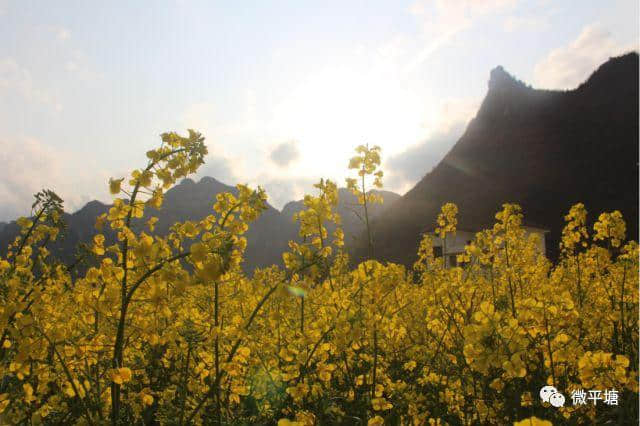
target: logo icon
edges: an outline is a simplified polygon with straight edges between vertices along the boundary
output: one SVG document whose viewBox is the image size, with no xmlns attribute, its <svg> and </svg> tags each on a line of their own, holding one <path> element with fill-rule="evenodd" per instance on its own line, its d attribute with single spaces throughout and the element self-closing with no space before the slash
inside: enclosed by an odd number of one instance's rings
<svg viewBox="0 0 640 426">
<path fill-rule="evenodd" d="M 543 402 L 549 402 L 551 395 L 558 392 L 556 388 L 552 386 L 544 386 L 540 391 L 540 397 Z"/>
<path fill-rule="evenodd" d="M 559 393 L 557 389 L 553 386 L 543 386 L 540 391 L 540 397 L 543 402 L 549 403 L 554 407 L 558 408 L 563 407 L 565 402 L 565 398 L 563 394 Z"/>
<path fill-rule="evenodd" d="M 556 392 L 550 396 L 549 401 L 551 405 L 557 408 L 563 407 L 565 402 L 565 398 L 563 394 L 559 393 Z"/>
</svg>

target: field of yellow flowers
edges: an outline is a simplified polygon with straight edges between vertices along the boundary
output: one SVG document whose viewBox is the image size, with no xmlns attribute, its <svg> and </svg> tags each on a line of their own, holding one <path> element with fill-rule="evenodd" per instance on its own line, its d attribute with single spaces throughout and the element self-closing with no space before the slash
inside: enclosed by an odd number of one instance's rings
<svg viewBox="0 0 640 426">
<path fill-rule="evenodd" d="M 160 147 L 147 153 L 148 164 L 125 179 L 111 179 L 114 207 L 95 223 L 99 231 L 107 227 L 117 232 L 117 241 L 110 245 L 99 232 L 80 260 L 88 266 L 64 265 L 52 258 L 46 246 L 61 233 L 62 201 L 51 191 L 38 193 L 32 217 L 18 220 L 22 230 L 0 265 L 0 424 L 97 425 L 242 425 L 246 424 L 313 425 L 638 424 L 638 243 L 626 241 L 624 220 L 618 212 L 602 213 L 592 229 L 588 229 L 586 207 L 578 203 L 567 213 L 559 260 L 554 265 L 537 251 L 535 236 L 526 237 L 518 205 L 505 204 L 493 227 L 477 234 L 459 260 L 460 267 L 445 268 L 441 258 L 433 258 L 431 237 L 424 235 L 414 268 L 368 260 L 354 266 L 342 252 L 343 236 L 339 228 L 330 236 L 324 225 L 341 221 L 334 211 L 339 196 L 335 182 L 320 180 L 316 195 L 304 197 L 305 210 L 297 215 L 301 238 L 283 255 L 284 269 L 274 266 L 245 276 L 240 269 L 246 242 L 242 235 L 265 207 L 266 192 L 239 184 L 237 194 L 219 194 L 209 217 L 174 225 L 165 237 L 154 235 L 155 218 L 145 216 L 145 206 L 161 207 L 164 190 L 199 168 L 207 152 L 202 135 L 191 130 L 187 137 L 165 132 Z M 347 182 L 366 210 L 377 199 L 366 191 L 368 182 L 381 187 L 380 148 L 359 146 L 349 165 L 355 176 Z M 581 390 L 616 391 L 617 405 L 595 399 L 574 405 L 571 395 Z M 439 237 L 456 233 L 456 205 L 446 204 L 437 222 Z M 563 408 L 540 401 L 539 390 L 549 384 L 567 397 Z M 369 249 L 374 245 L 367 222 Z"/>
</svg>

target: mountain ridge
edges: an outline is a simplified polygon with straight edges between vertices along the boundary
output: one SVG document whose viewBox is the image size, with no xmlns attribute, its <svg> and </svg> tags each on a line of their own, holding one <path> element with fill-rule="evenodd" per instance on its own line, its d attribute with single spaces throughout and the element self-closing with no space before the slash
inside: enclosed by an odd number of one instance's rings
<svg viewBox="0 0 640 426">
<path fill-rule="evenodd" d="M 574 203 L 584 202 L 592 219 L 602 211 L 621 210 L 626 219 L 630 238 L 637 238 L 638 220 L 638 53 L 630 53 L 605 62 L 582 84 L 570 91 L 557 91 L 533 89 L 498 67 L 491 71 L 486 95 L 476 115 L 469 123 L 463 134 L 438 165 L 373 223 L 378 259 L 408 264 L 413 262 L 421 233 L 434 223 L 442 203 L 453 202 L 459 206 L 459 226 L 479 230 L 493 223 L 495 214 L 505 202 L 516 202 L 522 206 L 525 220 L 540 224 L 550 230 L 547 240 L 550 256 L 555 259 L 564 215 Z M 355 247 L 356 257 L 363 257 L 363 247 Z"/>
<path fill-rule="evenodd" d="M 298 240 L 298 224 L 292 220 L 293 214 L 304 207 L 302 200 L 295 200 L 287 203 L 288 208 L 280 211 L 267 203 L 266 208 L 258 218 L 251 224 L 245 235 L 248 243 L 245 253 L 244 269 L 249 272 L 258 267 L 265 267 L 275 264 L 282 265 L 282 253 L 288 250 L 288 240 Z M 212 213 L 217 194 L 224 192 L 238 193 L 236 187 L 225 184 L 212 177 L 205 176 L 196 182 L 190 178 L 185 178 L 165 192 L 163 205 L 160 210 L 148 207 L 145 212 L 145 217 L 158 216 L 154 234 L 166 236 L 172 224 L 189 220 L 199 220 Z M 51 252 L 62 260 L 71 261 L 74 257 L 76 248 L 79 243 L 89 243 L 97 232 L 94 226 L 96 218 L 100 215 L 108 212 L 112 205 L 96 200 L 92 200 L 73 213 L 64 213 L 64 219 L 67 225 L 63 239 L 56 241 L 51 248 Z M 358 225 L 356 218 L 349 210 L 349 203 L 355 201 L 355 197 L 345 188 L 339 188 L 340 201 L 337 209 L 342 215 L 346 246 L 362 233 L 363 225 Z M 7 246 L 18 234 L 19 229 L 16 221 L 0 225 L 0 255 L 6 254 Z M 108 244 L 115 242 L 115 235 L 111 229 L 104 227 L 102 231 Z M 398 199 L 400 195 L 387 191 L 380 192 L 387 200 Z M 133 226 L 142 227 L 144 220 L 135 220 Z M 382 211 L 385 207 L 375 207 L 373 216 Z M 328 231 L 332 232 L 336 227 L 328 225 Z"/>
</svg>

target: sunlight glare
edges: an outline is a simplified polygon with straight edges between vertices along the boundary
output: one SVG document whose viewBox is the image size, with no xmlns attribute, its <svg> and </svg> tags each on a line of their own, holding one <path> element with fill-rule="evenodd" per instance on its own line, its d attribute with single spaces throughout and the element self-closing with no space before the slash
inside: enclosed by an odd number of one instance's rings
<svg viewBox="0 0 640 426">
<path fill-rule="evenodd" d="M 327 173 L 327 167 L 332 173 L 343 174 L 346 162 L 351 155 L 355 146 L 365 143 L 381 146 L 385 156 L 393 155 L 420 141 L 428 131 L 424 127 L 425 102 L 416 94 L 404 87 L 401 81 L 383 73 L 361 72 L 345 67 L 324 68 L 293 89 L 290 95 L 276 110 L 276 131 L 285 137 L 297 139 L 300 145 L 301 159 L 298 167 L 308 173 L 314 171 Z"/>
</svg>

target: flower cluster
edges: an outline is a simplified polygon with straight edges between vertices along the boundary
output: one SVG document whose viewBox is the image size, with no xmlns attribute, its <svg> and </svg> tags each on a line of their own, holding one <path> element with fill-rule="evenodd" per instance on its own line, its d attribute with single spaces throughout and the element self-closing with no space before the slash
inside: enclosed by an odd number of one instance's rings
<svg viewBox="0 0 640 426">
<path fill-rule="evenodd" d="M 207 152 L 201 135 L 191 130 L 186 138 L 173 133 L 163 134 L 160 148 L 147 152 L 148 165 L 108 184 L 116 198 L 109 213 L 97 219 L 98 234 L 80 255 L 82 262 L 66 265 L 52 258 L 47 247 L 64 231 L 61 200 L 49 190 L 38 194 L 31 218 L 18 220 L 22 230 L 0 263 L 0 424 L 276 424 L 281 425 L 362 424 L 376 425 L 505 424 L 528 425 L 614 423 L 621 419 L 638 419 L 638 243 L 626 241 L 624 221 L 618 212 L 602 214 L 589 233 L 586 207 L 578 203 L 567 214 L 560 259 L 553 265 L 538 249 L 538 241 L 523 230 L 519 206 L 506 203 L 492 228 L 479 232 L 462 253 L 463 266 L 450 268 L 433 257 L 431 236 L 423 236 L 414 268 L 369 259 L 352 266 L 343 250 L 343 231 L 328 235 L 327 224 L 339 225 L 337 185 L 324 179 L 315 186 L 319 194 L 304 197 L 304 210 L 295 215 L 301 231 L 283 258 L 285 267 L 271 266 L 247 276 L 240 268 L 247 242 L 243 234 L 265 208 L 265 191 L 239 185 L 234 193 L 218 194 L 210 215 L 199 220 L 173 224 L 165 236 L 153 232 L 157 220 L 148 213 L 161 206 L 165 189 L 200 166 Z M 581 388 L 616 389 L 618 405 L 579 405 L 554 409 L 536 398 L 541 385 L 568 391 Z M 380 149 L 360 146 L 349 167 L 358 171 L 359 180 L 347 182 L 364 205 L 375 200 L 364 184 L 367 176 L 381 187 Z M 436 221 L 440 237 L 457 232 L 457 206 L 446 203 Z"/>
</svg>

